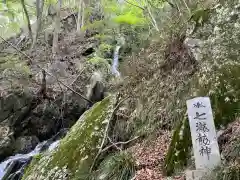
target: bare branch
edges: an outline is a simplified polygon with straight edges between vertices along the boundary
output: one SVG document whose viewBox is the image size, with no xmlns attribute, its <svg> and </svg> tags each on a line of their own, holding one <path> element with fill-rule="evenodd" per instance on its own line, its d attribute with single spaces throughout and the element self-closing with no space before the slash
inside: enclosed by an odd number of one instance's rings
<svg viewBox="0 0 240 180">
<path fill-rule="evenodd" d="M 120 145 L 124 145 L 128 144 L 133 141 L 134 141 L 140 137 L 138 136 L 134 138 L 125 142 L 118 142 L 116 143 L 112 142 L 111 141 L 112 145 L 110 145 L 103 149 L 101 152 L 105 152 L 106 151 L 112 147 L 115 146 L 119 151 L 119 149 L 122 150 L 117 146 Z"/>
<path fill-rule="evenodd" d="M 7 41 L 1 36 L 0 37 L 0 38 L 6 43 L 12 47 L 17 51 L 29 59 L 30 63 L 32 64 L 33 61 L 31 57 L 28 56 L 28 55 L 21 51 L 16 47 L 12 44 Z"/>
<path fill-rule="evenodd" d="M 70 87 L 74 85 L 74 84 L 77 80 L 82 74 L 85 70 L 87 68 L 83 68 L 82 70 L 77 76 L 74 80 L 70 85 Z"/>
<path fill-rule="evenodd" d="M 121 151 L 123 150 L 117 146 L 111 139 L 109 136 L 107 137 L 109 141 L 112 145 L 110 145 L 110 147 L 108 149 L 113 146 L 118 150 Z M 103 150 L 102 151 L 103 153 Z"/>
<path fill-rule="evenodd" d="M 146 9 L 138 5 L 132 3 L 126 0 L 124 0 L 125 2 L 131 5 L 139 8 L 143 10 L 144 10 Z"/>
</svg>

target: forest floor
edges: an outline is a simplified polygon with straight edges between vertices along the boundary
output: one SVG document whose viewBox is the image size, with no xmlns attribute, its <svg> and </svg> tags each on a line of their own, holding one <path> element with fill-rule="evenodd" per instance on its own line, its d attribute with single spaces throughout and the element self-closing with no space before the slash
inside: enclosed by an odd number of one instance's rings
<svg viewBox="0 0 240 180">
<path fill-rule="evenodd" d="M 130 148 L 133 153 L 133 155 L 136 160 L 137 166 L 137 170 L 135 178 L 137 180 L 163 180 L 167 178 L 164 175 L 161 165 L 163 165 L 166 153 L 171 140 L 171 132 L 169 131 L 165 131 L 163 130 L 158 133 L 157 137 L 155 137 L 151 138 L 151 142 L 146 140 L 142 142 L 137 144 Z M 176 176 L 172 178 L 178 180 L 183 180 L 185 176 Z"/>
</svg>

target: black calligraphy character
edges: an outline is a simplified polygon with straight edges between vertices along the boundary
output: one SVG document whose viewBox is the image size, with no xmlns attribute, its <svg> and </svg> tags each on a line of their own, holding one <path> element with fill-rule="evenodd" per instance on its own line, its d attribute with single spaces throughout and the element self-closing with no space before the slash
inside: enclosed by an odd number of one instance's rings
<svg viewBox="0 0 240 180">
<path fill-rule="evenodd" d="M 206 145 L 204 146 L 209 145 L 210 145 L 210 141 L 207 137 L 206 134 L 204 134 L 198 133 L 198 137 L 197 137 L 196 141 L 198 141 L 200 145 Z"/>
<path fill-rule="evenodd" d="M 201 156 L 206 155 L 207 155 L 209 161 L 209 156 L 211 153 L 211 148 L 207 146 L 202 146 L 200 150 L 199 151 L 199 152 Z"/>
<path fill-rule="evenodd" d="M 196 131 L 200 131 L 206 133 L 204 132 L 209 132 L 209 130 L 206 123 L 204 122 L 197 122 L 196 127 L 197 128 Z"/>
<path fill-rule="evenodd" d="M 196 113 L 196 117 L 194 117 L 194 119 L 203 120 L 207 119 L 202 117 L 200 117 L 206 115 L 206 113 L 199 114 L 201 113 L 197 112 Z"/>
<path fill-rule="evenodd" d="M 202 102 L 198 102 L 195 104 L 193 104 L 195 108 L 205 107 L 207 106 L 204 106 Z"/>
</svg>

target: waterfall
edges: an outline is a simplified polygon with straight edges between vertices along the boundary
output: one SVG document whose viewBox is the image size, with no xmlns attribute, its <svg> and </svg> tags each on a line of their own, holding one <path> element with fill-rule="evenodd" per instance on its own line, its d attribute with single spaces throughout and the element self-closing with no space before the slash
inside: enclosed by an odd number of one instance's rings
<svg viewBox="0 0 240 180">
<path fill-rule="evenodd" d="M 13 156 L 9 157 L 9 158 L 0 164 L 0 179 L 3 179 L 10 178 L 11 175 L 11 179 L 20 179 L 23 173 L 23 171 L 26 166 L 30 161 L 32 157 L 40 153 L 41 151 L 47 143 L 47 141 L 41 142 L 43 143 L 38 144 L 34 150 L 27 154 L 17 154 Z M 17 171 L 13 171 L 17 169 Z M 21 168 L 18 168 L 19 167 Z"/>
<path fill-rule="evenodd" d="M 25 167 L 31 162 L 32 157 L 39 154 L 44 151 L 51 151 L 55 150 L 58 146 L 61 138 L 66 135 L 68 129 L 62 129 L 54 136 L 50 139 L 46 141 L 39 143 L 35 148 L 35 149 L 30 152 L 26 154 L 17 154 L 8 158 L 4 161 L 0 163 L 0 180 L 12 179 L 17 180 L 21 180 L 22 177 L 24 172 Z"/>
<path fill-rule="evenodd" d="M 119 57 L 119 51 L 121 47 L 122 46 L 117 45 L 115 49 L 114 54 L 112 66 L 112 73 L 114 74 L 118 77 L 120 77 L 120 72 L 118 71 Z"/>
</svg>

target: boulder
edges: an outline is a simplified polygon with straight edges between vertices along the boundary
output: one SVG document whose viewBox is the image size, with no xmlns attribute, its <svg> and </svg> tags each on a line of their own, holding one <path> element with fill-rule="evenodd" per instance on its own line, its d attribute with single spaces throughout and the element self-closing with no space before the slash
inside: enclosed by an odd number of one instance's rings
<svg viewBox="0 0 240 180">
<path fill-rule="evenodd" d="M 7 124 L 12 125 L 14 124 L 17 119 L 21 116 L 22 112 L 25 108 L 31 101 L 32 100 L 32 96 L 31 95 L 20 90 L 17 89 L 11 92 L 7 92 L 7 93 L 3 95 L 1 93 L 0 98 L 0 114 L 1 114 L 0 118 L 0 122 L 7 121 Z"/>
<path fill-rule="evenodd" d="M 35 136 L 20 136 L 22 137 L 18 137 L 15 142 L 14 147 L 14 152 L 17 153 L 23 154 L 24 152 L 24 154 L 29 152 L 35 148 L 39 142 L 39 139 Z"/>
<path fill-rule="evenodd" d="M 71 129 L 68 133 L 66 137 L 61 140 L 58 149 L 54 153 L 50 154 L 44 154 L 39 158 L 35 158 L 25 172 L 23 179 L 26 180 L 39 179 L 37 180 L 48 179 L 86 179 L 86 176 L 89 175 L 91 166 L 93 165 L 94 160 L 98 153 L 104 138 L 105 132 L 113 113 L 116 100 L 115 96 L 108 96 L 103 100 L 95 104 L 92 108 L 85 112 Z"/>
<path fill-rule="evenodd" d="M 85 110 L 86 106 L 79 103 L 77 97 L 75 100 L 75 95 L 69 94 L 70 95 L 64 94 L 66 95 L 62 97 L 58 97 L 55 101 L 56 102 L 50 102 L 47 100 L 45 100 L 34 109 L 29 117 L 24 120 L 24 121 L 18 130 L 20 136 L 30 136 L 34 135 L 36 136 L 42 141 L 50 138 L 60 130 L 60 129 L 65 128 L 70 128 L 77 120 Z"/>
</svg>

